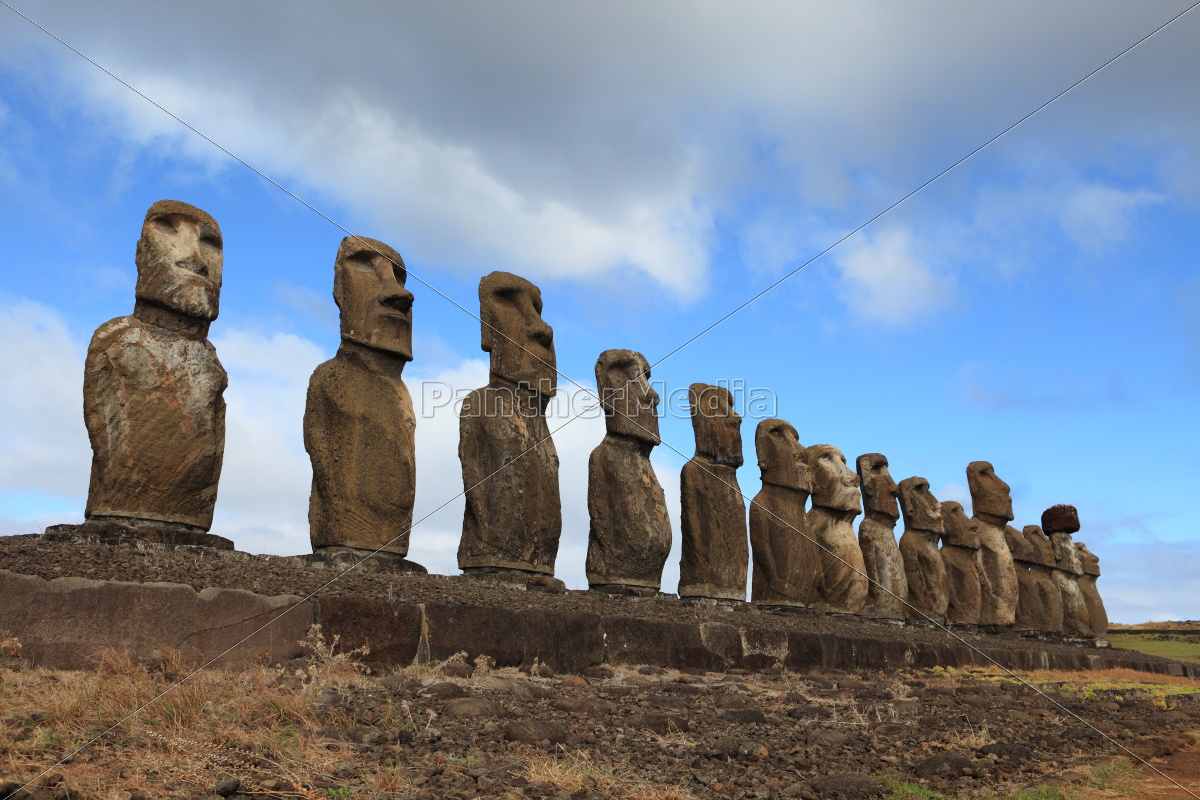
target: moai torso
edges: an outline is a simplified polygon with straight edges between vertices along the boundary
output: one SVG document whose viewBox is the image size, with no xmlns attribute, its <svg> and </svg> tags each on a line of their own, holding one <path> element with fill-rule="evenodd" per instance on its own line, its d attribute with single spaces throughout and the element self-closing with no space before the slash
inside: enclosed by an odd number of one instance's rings
<svg viewBox="0 0 1200 800">
<path fill-rule="evenodd" d="M 664 492 L 649 461 L 650 452 L 660 441 L 657 408 L 659 397 L 649 385 L 650 369 L 643 355 L 627 350 L 609 350 L 602 353 L 595 367 L 598 389 L 606 423 L 606 436 L 590 455 L 588 474 L 588 504 L 590 524 L 586 569 L 589 586 L 594 590 L 654 595 L 660 588 L 662 571 L 670 551 L 672 538 Z"/>
<path fill-rule="evenodd" d="M 897 503 L 898 487 L 889 472 L 887 459 L 881 454 L 874 453 L 860 456 L 856 463 L 860 481 L 865 515 L 859 527 L 859 544 L 862 551 L 866 573 L 870 581 L 868 599 L 864 613 L 869 616 L 891 619 L 905 619 L 905 603 L 908 597 L 908 586 L 905 565 L 893 530 L 901 514 Z"/>
<path fill-rule="evenodd" d="M 1097 580 L 1100 575 L 1099 560 L 1081 541 L 1074 544 L 1082 571 L 1078 582 L 1089 612 L 1090 631 L 1093 636 L 1100 637 L 1106 636 L 1108 624 L 1107 614 L 1097 587 Z"/>
<path fill-rule="evenodd" d="M 217 317 L 223 263 L 221 234 L 214 219 L 198 208 L 175 201 L 159 201 L 148 210 L 136 254 L 138 274 L 134 315 L 111 320 L 96 331 L 86 354 L 84 384 L 84 416 L 93 452 L 86 516 L 89 523 L 110 522 L 158 532 L 153 538 L 170 543 L 175 535 L 202 534 L 211 527 L 223 457 L 227 376 L 207 338 L 209 323 Z"/>
<path fill-rule="evenodd" d="M 906 571 L 909 592 L 908 597 L 910 606 L 909 619 L 915 622 L 942 624 L 945 620 L 949 599 L 948 575 L 938 548 L 939 541 L 944 534 L 941 505 L 931 493 L 926 478 L 911 477 L 899 482 L 899 499 L 904 518 L 905 528 L 899 545 Z"/>
<path fill-rule="evenodd" d="M 1004 528 L 1013 517 L 1009 486 L 997 477 L 990 463 L 981 461 L 968 464 L 967 479 L 972 499 L 973 517 L 979 533 L 981 560 L 987 590 L 982 597 L 980 624 L 992 628 L 1010 628 L 1014 625 L 1019 595 L 1019 586 L 1015 565 L 1005 537 Z"/>
<path fill-rule="evenodd" d="M 467 501 L 457 563 L 466 572 L 516 571 L 552 576 L 561 532 L 561 511 L 558 481 L 559 460 L 545 419 L 546 406 L 556 389 L 555 358 L 551 328 L 541 319 L 541 290 L 527 281 L 509 273 L 493 272 L 480 281 L 482 348 L 491 354 L 490 385 L 473 391 L 464 402 L 460 415 L 459 452 Z"/>
<path fill-rule="evenodd" d="M 310 539 L 314 552 L 326 552 L 328 547 L 408 555 L 415 494 L 415 415 L 409 392 L 401 377 L 404 366 L 411 358 L 411 294 L 405 288 L 406 271 L 400 255 L 380 241 L 348 236 L 341 244 L 335 263 L 334 298 L 341 311 L 342 344 L 334 358 L 318 366 L 310 380 L 304 419 L 305 446 L 312 462 L 313 478 L 309 509 Z"/>
<path fill-rule="evenodd" d="M 1032 551 L 1033 559 L 1029 566 L 1029 577 L 1038 596 L 1041 615 L 1040 632 L 1052 634 L 1061 634 L 1063 627 L 1063 610 L 1061 594 L 1053 579 L 1052 573 L 1056 562 L 1052 543 L 1039 526 L 1027 525 L 1023 530 L 1025 542 Z"/>
<path fill-rule="evenodd" d="M 813 445 L 805 451 L 812 483 L 812 505 L 806 517 L 807 532 L 820 544 L 821 579 L 819 589 L 822 604 L 830 611 L 851 614 L 861 614 L 868 600 L 869 587 L 863 554 L 855 535 L 853 520 L 860 512 L 860 497 L 857 475 L 847 467 L 844 455 L 832 445 Z"/>
<path fill-rule="evenodd" d="M 756 431 L 756 452 L 761 473 L 762 487 L 750 505 L 750 539 L 753 558 L 752 600 L 758 604 L 791 607 L 804 607 L 816 601 L 820 575 L 820 562 L 817 547 L 806 533 L 805 508 L 811 485 L 805 458 L 805 449 L 800 443 L 795 428 L 787 421 L 771 419 L 760 422 Z"/>
<path fill-rule="evenodd" d="M 736 470 L 742 463 L 740 427 L 741 417 L 734 411 L 732 397 L 728 390 L 722 387 L 696 383 L 688 389 L 697 452 L 681 471 L 681 559 L 679 597 L 745 601 L 749 551 L 746 510 L 736 477 Z"/>
<path fill-rule="evenodd" d="M 1030 569 L 1035 556 L 1032 546 L 1027 543 L 1023 532 L 1007 524 L 1003 530 L 1005 541 L 1012 556 L 1018 584 L 1018 600 L 1014 618 L 1014 630 L 1018 632 L 1033 633 L 1043 630 L 1044 616 L 1042 600 Z"/>
<path fill-rule="evenodd" d="M 978 530 L 975 522 L 967 516 L 960 503 L 952 501 L 941 502 L 944 535 L 940 552 L 947 574 L 948 601 L 946 615 L 947 625 L 974 626 L 979 624 L 983 593 L 989 590 L 983 571 Z"/>
</svg>

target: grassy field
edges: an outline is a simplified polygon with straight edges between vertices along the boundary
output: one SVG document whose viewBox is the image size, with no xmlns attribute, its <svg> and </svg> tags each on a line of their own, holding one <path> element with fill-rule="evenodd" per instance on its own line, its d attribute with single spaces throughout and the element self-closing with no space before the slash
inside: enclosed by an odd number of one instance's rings
<svg viewBox="0 0 1200 800">
<path fill-rule="evenodd" d="M 1152 655 L 1192 662 L 1200 662 L 1200 622 L 1192 621 L 1182 622 L 1151 622 L 1134 625 L 1124 625 L 1114 624 L 1110 626 L 1107 637 L 1112 646 L 1125 648 Z"/>
</svg>

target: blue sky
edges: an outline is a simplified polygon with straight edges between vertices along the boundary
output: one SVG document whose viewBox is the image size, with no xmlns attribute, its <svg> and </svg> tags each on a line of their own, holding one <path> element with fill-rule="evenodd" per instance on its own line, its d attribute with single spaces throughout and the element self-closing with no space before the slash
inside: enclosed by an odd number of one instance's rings
<svg viewBox="0 0 1200 800">
<path fill-rule="evenodd" d="M 654 362 L 1186 7 L 1186 3 L 796 3 L 414 4 L 218 3 L 182 8 L 125 0 L 107 4 L 23 2 L 16 7 L 352 231 L 391 243 L 419 278 L 475 312 L 477 279 L 495 268 L 518 272 L 541 285 L 562 371 L 560 408 L 581 407 L 601 350 L 631 347 Z M 1102 560 L 1101 590 L 1116 621 L 1198 617 L 1200 536 L 1188 505 L 1200 467 L 1200 443 L 1193 415 L 1200 395 L 1200 109 L 1194 96 L 1200 10 L 1182 19 L 653 370 L 668 391 L 719 379 L 774 393 L 777 415 L 795 424 L 803 442 L 888 455 L 895 479 L 922 474 L 940 499 L 967 501 L 965 464 L 989 459 L 1012 488 L 1018 525 L 1036 523 L 1044 507 L 1066 501 L 1080 508 L 1083 539 Z M 90 456 L 81 414 L 82 357 L 93 329 L 132 310 L 133 252 L 145 208 L 160 198 L 182 199 L 215 215 L 225 236 L 225 286 L 211 337 L 230 375 L 227 454 L 214 529 L 250 552 L 306 552 L 309 468 L 299 435 L 308 374 L 338 346 L 331 264 L 343 233 L 9 11 L 0 10 L 0 371 L 0 535 L 82 518 Z M 431 401 L 487 381 L 477 321 L 413 279 L 416 359 L 405 372 L 415 399 L 429 401 L 418 427 L 418 518 L 460 492 L 454 409 Z M 570 421 L 558 435 L 565 523 L 557 573 L 575 589 L 584 586 L 586 456 L 604 432 L 595 417 Z M 462 505 L 459 499 L 415 527 L 411 556 L 435 571 L 453 572 Z M 690 422 L 667 415 L 654 461 L 677 521 L 678 471 L 693 449 Z M 752 425 L 746 420 L 742 491 L 757 492 Z M 677 548 L 664 579 L 674 589 Z"/>
</svg>

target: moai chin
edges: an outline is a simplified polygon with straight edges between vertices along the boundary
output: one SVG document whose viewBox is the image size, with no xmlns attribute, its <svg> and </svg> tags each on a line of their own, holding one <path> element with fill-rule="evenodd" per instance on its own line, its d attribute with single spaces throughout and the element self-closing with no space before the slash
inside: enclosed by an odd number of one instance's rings
<svg viewBox="0 0 1200 800">
<path fill-rule="evenodd" d="M 944 530 L 944 536 L 940 553 L 947 572 L 948 602 L 946 617 L 948 625 L 975 629 L 979 622 L 983 594 L 990 590 L 983 571 L 977 523 L 967 516 L 961 504 L 953 501 L 943 501 L 941 505 Z"/>
<path fill-rule="evenodd" d="M 1013 560 L 1018 586 L 1018 599 L 1014 619 L 1014 631 L 1026 635 L 1032 635 L 1043 631 L 1045 623 L 1043 605 L 1031 568 L 1036 556 L 1033 546 L 1026 541 L 1024 532 L 1006 524 L 1003 529 L 1005 540 Z"/>
<path fill-rule="evenodd" d="M 1083 568 L 1071 535 L 1080 529 L 1077 511 L 1073 506 L 1061 504 L 1047 509 L 1042 515 L 1042 528 L 1052 542 L 1055 559 L 1055 568 L 1052 572 L 1052 578 L 1059 590 L 1063 609 L 1063 634 L 1070 637 L 1092 637 L 1091 615 L 1080 585 Z"/>
<path fill-rule="evenodd" d="M 783 420 L 769 419 L 760 421 L 756 429 L 755 444 L 762 485 L 750 506 L 750 540 L 753 559 L 752 600 L 759 605 L 781 607 L 805 607 L 817 600 L 820 575 L 819 551 L 806 530 L 805 507 L 812 486 L 805 458 L 805 450 L 793 425 Z"/>
<path fill-rule="evenodd" d="M 904 562 L 909 591 L 909 620 L 917 624 L 944 623 L 949 602 L 949 585 L 948 574 L 938 547 L 939 542 L 945 531 L 941 505 L 931 492 L 928 481 L 921 477 L 909 477 L 899 483 L 899 499 L 904 518 L 905 529 L 899 545 Z"/>
<path fill-rule="evenodd" d="M 312 464 L 313 477 L 309 508 L 310 538 L 315 560 L 354 561 L 374 553 L 376 562 L 398 570 L 424 572 L 424 568 L 405 560 L 409 547 L 415 492 L 415 414 L 410 394 L 401 377 L 405 364 L 412 360 L 412 295 L 405 287 L 407 272 L 401 256 L 385 243 L 353 235 L 342 240 L 335 259 L 333 297 L 340 311 L 341 344 L 334 358 L 318 366 L 310 379 L 304 418 L 304 442 Z"/>
<path fill-rule="evenodd" d="M 820 545 L 821 578 L 819 589 L 821 604 L 826 610 L 837 613 L 861 614 L 868 599 L 869 587 L 863 555 L 854 532 L 853 520 L 860 512 L 860 497 L 857 474 L 847 467 L 845 458 L 839 449 L 831 445 L 814 445 L 806 449 L 806 460 L 812 480 L 812 505 L 806 517 L 807 531 Z"/>
<path fill-rule="evenodd" d="M 93 453 L 84 532 L 102 537 L 127 535 L 167 544 L 195 544 L 232 549 L 232 541 L 207 533 L 211 527 L 223 457 L 227 376 L 207 335 L 210 323 L 217 318 L 223 266 L 223 242 L 217 221 L 200 209 L 179 201 L 163 200 L 152 205 L 146 214 L 135 254 L 137 273 L 134 314 L 112 320 L 97 328 L 86 354 L 84 384 L 84 417 Z"/>
<path fill-rule="evenodd" d="M 1003 531 L 1013 517 L 1009 486 L 996 475 L 991 464 L 982 460 L 969 463 L 967 470 L 967 480 L 972 500 L 973 518 L 976 522 L 980 538 L 982 564 L 988 589 L 983 595 L 980 616 L 980 625 L 994 632 L 1013 628 L 1019 596 L 1017 572 Z"/>
<path fill-rule="evenodd" d="M 696 383 L 689 386 L 689 401 L 696 446 L 695 456 L 684 465 L 681 475 L 681 557 L 678 595 L 682 598 L 734 601 L 745 601 L 749 548 L 745 505 L 737 482 L 736 471 L 743 462 L 740 428 L 742 418 L 734 411 L 732 394 L 725 387 Z"/>
<path fill-rule="evenodd" d="M 860 455 L 856 462 L 865 513 L 859 528 L 859 544 L 862 551 L 867 575 L 870 581 L 867 605 L 864 611 L 866 616 L 903 621 L 905 615 L 905 603 L 908 597 L 908 585 L 904 562 L 893 530 L 901 514 L 897 502 L 898 487 L 890 474 L 886 457 L 878 453 Z"/>
<path fill-rule="evenodd" d="M 545 418 L 546 406 L 556 390 L 556 367 L 552 328 L 541 318 L 542 302 L 539 288 L 523 278 L 504 272 L 492 272 L 480 281 L 481 348 L 490 354 L 489 384 L 468 394 L 460 412 L 459 453 L 467 502 L 457 561 L 465 573 L 520 580 L 551 581 L 562 525 L 558 478 L 559 461 Z"/>
<path fill-rule="evenodd" d="M 592 591 L 649 596 L 659 592 L 662 571 L 670 550 L 672 537 L 664 493 L 648 458 L 652 449 L 660 443 L 658 411 L 659 396 L 649 384 L 650 369 L 644 355 L 630 350 L 613 349 L 603 352 L 595 364 L 596 381 L 606 424 L 606 436 L 590 455 L 588 474 L 589 541 L 585 571 Z"/>
<path fill-rule="evenodd" d="M 1098 637 L 1106 636 L 1108 624 L 1107 614 L 1096 584 L 1097 580 L 1100 575 L 1099 560 L 1081 541 L 1074 544 L 1083 573 L 1079 578 L 1079 585 L 1089 611 L 1090 630 L 1092 635 Z"/>
<path fill-rule="evenodd" d="M 1041 617 L 1039 630 L 1043 633 L 1055 635 L 1061 634 L 1063 629 L 1063 610 L 1061 594 L 1053 579 L 1053 571 L 1056 564 L 1052 543 L 1038 525 L 1028 525 L 1023 528 L 1023 537 L 1031 557 L 1028 565 L 1030 578 L 1038 597 Z"/>
</svg>

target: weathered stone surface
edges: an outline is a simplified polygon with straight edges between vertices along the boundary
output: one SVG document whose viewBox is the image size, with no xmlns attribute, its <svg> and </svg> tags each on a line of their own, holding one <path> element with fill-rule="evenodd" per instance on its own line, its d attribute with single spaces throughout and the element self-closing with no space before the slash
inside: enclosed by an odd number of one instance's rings
<svg viewBox="0 0 1200 800">
<path fill-rule="evenodd" d="M 815 543 L 806 533 L 805 507 L 810 491 L 810 481 L 803 447 L 794 426 L 783 420 L 762 420 L 757 427 L 755 439 L 758 464 L 761 472 L 762 487 L 750 505 L 750 539 L 753 557 L 752 600 L 759 604 L 802 607 L 817 600 L 820 575 L 820 557 Z"/>
<path fill-rule="evenodd" d="M 866 573 L 870 581 L 868 599 L 864 615 L 890 619 L 903 619 L 906 613 L 905 602 L 908 597 L 908 586 L 905 565 L 893 530 L 901 514 L 897 504 L 898 488 L 888 469 L 888 461 L 881 453 L 859 455 L 856 465 L 861 487 L 865 516 L 859 527 L 859 544 L 863 554 Z"/>
<path fill-rule="evenodd" d="M 547 403 L 556 391 L 556 365 L 552 329 L 541 318 L 542 302 L 539 288 L 523 278 L 504 272 L 492 272 L 481 280 L 479 290 L 482 325 L 482 349 L 490 354 L 489 386 L 474 390 L 465 400 L 460 413 L 459 457 L 462 465 L 466 505 L 457 563 L 466 573 L 511 570 L 552 575 L 562 526 L 558 478 L 559 460 L 544 416 Z"/>
<path fill-rule="evenodd" d="M 155 203 L 147 212 L 136 251 L 137 277 L 134 314 L 107 322 L 95 331 L 86 356 L 84 380 L 84 418 L 93 452 L 86 516 L 89 522 L 110 521 L 144 530 L 160 525 L 155 540 L 171 540 L 174 530 L 204 534 L 211 526 L 223 456 L 227 376 L 207 335 L 210 322 L 217 317 L 223 264 L 221 232 L 215 220 L 204 211 L 184 203 L 166 200 Z"/>
<path fill-rule="evenodd" d="M 1036 556 L 1033 546 L 1026 542 L 1024 533 L 1007 524 L 1003 530 L 1005 540 L 1013 559 L 1018 585 L 1018 600 L 1014 620 L 1014 630 L 1018 632 L 1037 632 L 1043 629 L 1044 613 L 1038 588 L 1029 570 Z"/>
<path fill-rule="evenodd" d="M 1080 638 L 1092 636 L 1090 611 L 1080 585 L 1080 579 L 1083 573 L 1081 563 L 1070 533 L 1064 532 L 1055 532 L 1050 535 L 1056 553 L 1057 567 L 1052 573 L 1052 578 L 1059 590 L 1063 607 L 1063 634 Z"/>
<path fill-rule="evenodd" d="M 1099 560 L 1081 541 L 1074 544 L 1083 573 L 1079 578 L 1079 585 L 1089 612 L 1090 629 L 1093 636 L 1102 637 L 1107 634 L 1108 620 L 1107 614 L 1096 584 L 1100 575 Z"/>
<path fill-rule="evenodd" d="M 619 588 L 649 594 L 659 591 L 662 571 L 670 550 L 672 537 L 664 492 L 649 461 L 650 451 L 660 443 L 657 394 L 649 384 L 650 368 L 643 355 L 629 350 L 608 350 L 601 354 L 594 368 L 606 425 L 606 437 L 590 456 L 588 475 L 588 503 L 590 522 L 586 572 L 590 588 L 605 590 Z"/>
<path fill-rule="evenodd" d="M 820 544 L 821 578 L 819 589 L 821 601 L 830 611 L 860 615 L 868 599 L 868 583 L 862 551 L 855 535 L 853 520 L 860 512 L 860 500 L 857 475 L 847 467 L 845 458 L 839 449 L 831 445 L 813 445 L 806 450 L 806 458 L 812 482 L 812 506 L 806 517 L 807 532 Z"/>
<path fill-rule="evenodd" d="M 1051 576 L 1055 562 L 1052 544 L 1038 525 L 1026 525 L 1023 530 L 1023 537 L 1033 556 L 1029 564 L 1029 579 L 1038 598 L 1037 606 L 1041 615 L 1037 629 L 1044 633 L 1058 634 L 1062 632 L 1063 620 L 1063 611 L 1061 595 Z"/>
<path fill-rule="evenodd" d="M 1009 486 L 997 476 L 990 462 L 976 461 L 967 466 L 967 480 L 972 499 L 973 515 L 980 537 L 982 565 L 986 580 L 980 616 L 980 624 L 994 628 L 1010 628 L 1014 625 L 1019 593 L 1016 569 L 1005 538 L 1004 529 L 1013 516 Z"/>
<path fill-rule="evenodd" d="M 366 646 L 370 652 L 367 660 L 395 664 L 410 664 L 421 655 L 423 614 L 421 608 L 412 604 L 354 595 L 320 595 L 316 601 L 317 609 L 316 618 L 328 640 L 337 633 L 341 650 L 347 652 Z"/>
<path fill-rule="evenodd" d="M 725 387 L 696 383 L 689 386 L 689 401 L 697 452 L 683 468 L 681 475 L 681 551 L 679 597 L 745 601 L 749 547 L 745 505 L 737 481 L 736 470 L 743 463 L 740 428 L 742 418 L 734 411 L 732 394 Z"/>
<path fill-rule="evenodd" d="M 979 624 L 983 592 L 987 590 L 982 564 L 978 531 L 975 521 L 967 517 L 960 503 L 945 500 L 941 504 L 945 537 L 942 544 L 941 554 L 947 573 L 948 602 L 946 616 L 947 624 L 974 626 Z"/>
<path fill-rule="evenodd" d="M 377 549 L 404 556 L 408 553 L 415 489 L 415 415 L 410 395 L 402 379 L 403 368 L 412 358 L 412 294 L 405 289 L 406 269 L 399 254 L 383 242 L 354 236 L 342 240 L 335 262 L 334 299 L 340 310 L 342 343 L 335 357 L 317 367 L 310 381 L 304 420 L 305 446 L 312 462 L 313 478 L 309 509 L 310 539 L 315 552 L 328 547 L 354 548 L 368 553 Z"/>
<path fill-rule="evenodd" d="M 22 642 L 22 654 L 34 663 L 56 668 L 79 669 L 90 667 L 103 650 L 113 647 L 140 659 L 160 659 L 170 650 L 178 650 L 185 663 L 197 666 L 216 656 L 219 664 L 255 664 L 264 656 L 269 660 L 293 658 L 301 654 L 301 644 L 314 618 L 311 604 L 291 595 L 268 597 L 243 590 L 208 588 L 198 592 L 183 584 L 100 581 L 70 577 L 50 581 L 0 570 L 0 619 L 5 629 Z"/>
<path fill-rule="evenodd" d="M 908 585 L 909 617 L 912 621 L 944 623 L 949 601 L 949 584 L 947 571 L 937 545 L 944 533 L 941 505 L 932 494 L 927 480 L 920 477 L 909 477 L 899 483 L 899 499 L 904 518 L 905 530 L 900 540 L 899 548 L 903 558 Z"/>
<path fill-rule="evenodd" d="M 535 659 L 560 671 L 576 672 L 605 660 L 605 640 L 600 617 L 594 614 L 529 609 L 518 611 L 502 608 L 437 603 L 425 605 L 425 633 L 430 658 L 443 660 L 465 650 L 471 663 L 480 654 L 492 657 L 500 668 L 532 664 Z"/>
</svg>

